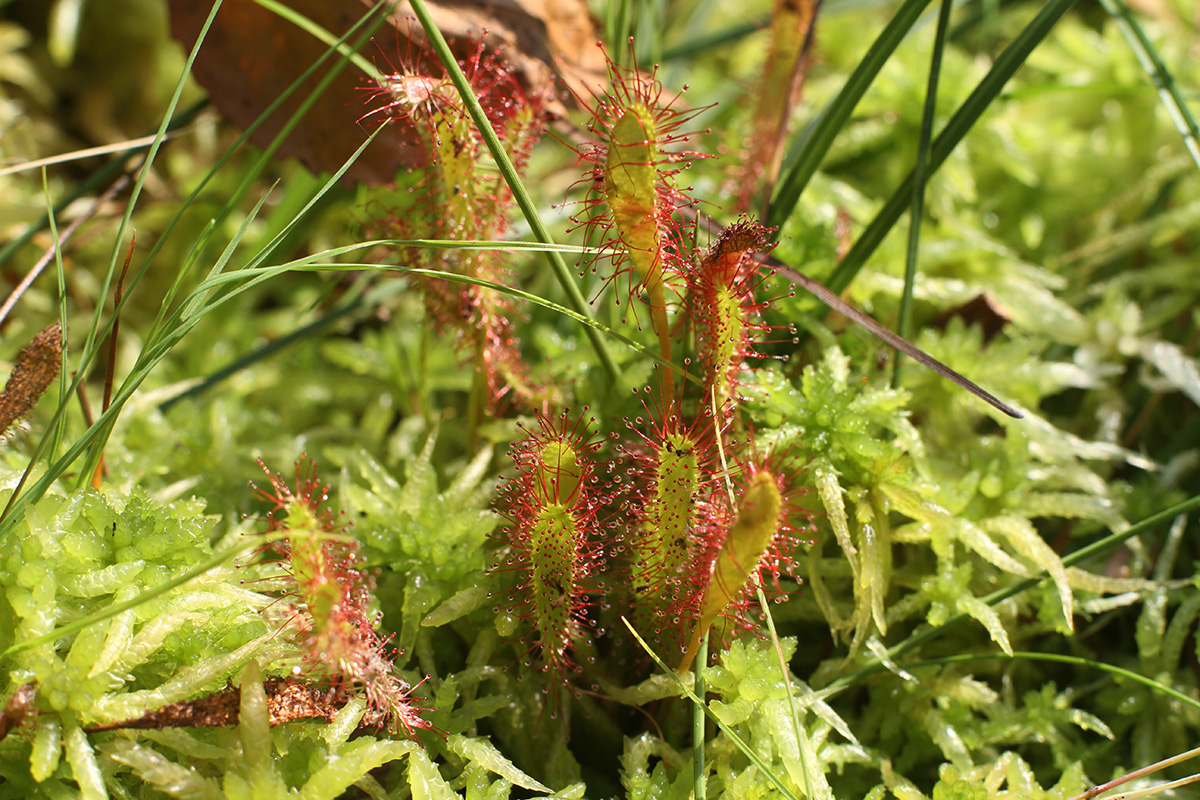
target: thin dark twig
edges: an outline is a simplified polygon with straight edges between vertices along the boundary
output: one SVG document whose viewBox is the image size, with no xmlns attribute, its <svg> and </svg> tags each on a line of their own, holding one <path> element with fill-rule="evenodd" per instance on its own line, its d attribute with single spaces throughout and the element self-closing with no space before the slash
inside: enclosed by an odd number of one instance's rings
<svg viewBox="0 0 1200 800">
<path fill-rule="evenodd" d="M 136 233 L 131 238 L 121 273 L 114 291 L 114 318 L 109 341 L 109 356 L 107 361 L 102 408 L 102 414 L 110 408 L 115 377 L 115 372 L 118 349 L 122 304 L 125 283 L 136 242 Z M 91 480 L 93 488 L 99 489 L 105 469 L 105 457 L 102 451 Z"/>
<path fill-rule="evenodd" d="M 867 330 L 895 349 L 907 355 L 917 362 L 941 376 L 955 383 L 1009 416 L 1018 419 L 1024 415 L 951 368 L 945 365 L 881 324 L 865 313 L 848 304 L 839 296 L 820 283 L 768 255 L 762 262 L 762 266 L 792 282 L 809 292 L 831 309 L 840 313 Z"/>
<path fill-rule="evenodd" d="M 115 365 L 121 318 L 120 311 L 124 290 L 124 286 L 136 241 L 136 234 L 131 238 L 122 270 L 114 294 L 114 307 L 116 314 L 110 334 L 110 350 L 106 373 L 102 413 L 107 411 L 111 403 L 112 391 L 115 375 Z"/>
<path fill-rule="evenodd" d="M 85 384 L 81 381 L 76 386 L 76 393 L 80 404 L 81 412 L 85 425 L 90 428 L 95 423 L 95 415 L 90 402 L 90 399 L 87 394 Z"/>
<path fill-rule="evenodd" d="M 813 295 L 831 309 L 840 313 L 900 352 L 939 375 L 953 382 L 1012 418 L 1023 418 L 1023 414 L 890 330 L 863 312 L 850 305 L 828 288 L 768 254 L 763 254 L 761 266 L 799 286 Z M 559 119 L 553 122 L 554 131 L 570 144 L 581 146 L 589 141 L 588 134 L 569 120 Z M 708 216 L 702 223 L 714 238 L 718 236 L 725 226 Z M 678 209 L 689 220 L 699 223 L 699 213 L 693 205 Z"/>
</svg>

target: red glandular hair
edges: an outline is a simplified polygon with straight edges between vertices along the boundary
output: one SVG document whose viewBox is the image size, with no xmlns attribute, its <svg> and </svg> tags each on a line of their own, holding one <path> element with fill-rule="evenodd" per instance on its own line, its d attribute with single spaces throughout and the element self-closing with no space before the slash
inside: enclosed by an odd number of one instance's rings
<svg viewBox="0 0 1200 800">
<path fill-rule="evenodd" d="M 549 676 L 551 686 L 563 685 L 580 670 L 573 655 L 579 642 L 593 628 L 588 613 L 593 603 L 594 577 L 605 565 L 598 516 L 610 497 L 605 468 L 596 458 L 601 443 L 589 430 L 583 415 L 572 419 L 566 411 L 556 419 L 538 416 L 538 429 L 531 431 L 509 451 L 518 473 L 501 489 L 499 506 L 510 522 L 501 540 L 506 546 L 496 570 L 518 573 L 520 581 L 510 594 L 513 609 L 528 627 L 529 651 L 537 655 L 540 670 Z"/>
<path fill-rule="evenodd" d="M 444 70 L 430 54 L 408 52 L 399 68 L 386 75 L 370 92 L 377 105 L 365 118 L 401 123 L 429 155 L 429 165 L 418 171 L 405 208 L 384 211 L 378 223 L 388 237 L 400 239 L 499 240 L 506 235 L 513 206 L 512 195 Z M 413 247 L 400 251 L 405 266 L 461 273 L 467 283 L 421 278 L 427 312 L 441 331 L 450 332 L 464 358 L 478 372 L 493 410 L 508 399 L 532 407 L 545 407 L 554 393 L 531 380 L 514 333 L 515 306 L 507 295 L 470 281 L 509 285 L 514 280 L 505 254 L 495 250 L 436 250 Z M 546 131 L 545 92 L 525 90 L 511 69 L 480 43 L 460 65 L 489 121 L 518 170 L 524 169 L 533 146 Z"/>
<path fill-rule="evenodd" d="M 282 592 L 281 600 L 291 610 L 290 623 L 297 631 L 302 651 L 300 669 L 308 677 L 329 682 L 333 687 L 362 688 L 370 708 L 389 720 L 393 728 L 412 737 L 417 729 L 433 729 L 421 716 L 423 709 L 411 693 L 411 687 L 396 674 L 386 640 L 376 632 L 378 618 L 368 610 L 375 584 L 372 574 L 363 567 L 358 542 L 348 535 L 348 525 L 327 504 L 329 489 L 318 480 L 316 465 L 302 456 L 296 463 L 294 482 L 290 485 L 281 474 L 271 472 L 260 462 L 270 481 L 270 490 L 253 487 L 260 498 L 270 504 L 268 532 L 279 536 L 263 549 L 282 559 L 279 563 L 289 588 Z"/>
</svg>

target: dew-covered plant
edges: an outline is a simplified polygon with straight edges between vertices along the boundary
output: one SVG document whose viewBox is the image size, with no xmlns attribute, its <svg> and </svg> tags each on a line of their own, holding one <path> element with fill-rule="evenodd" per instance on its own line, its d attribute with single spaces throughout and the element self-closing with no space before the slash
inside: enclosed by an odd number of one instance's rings
<svg viewBox="0 0 1200 800">
<path fill-rule="evenodd" d="M 329 489 L 318 478 L 316 464 L 301 458 L 296 463 L 294 483 L 290 485 L 282 476 L 265 468 L 272 490 L 256 490 L 271 506 L 268 531 L 274 541 L 264 546 L 262 553 L 280 558 L 281 577 L 286 590 L 279 612 L 288 616 L 288 624 L 296 629 L 303 652 L 300 669 L 306 676 L 327 679 L 333 686 L 363 690 L 371 711 L 398 732 L 413 736 L 417 729 L 429 727 L 409 686 L 395 673 L 387 642 L 377 634 L 378 614 L 370 608 L 375 583 L 362 558 L 359 543 L 347 535 L 347 526 L 326 504 Z"/>
<path fill-rule="evenodd" d="M 672 335 L 668 312 L 671 300 L 678 296 L 688 261 L 688 245 L 682 212 L 696 203 L 678 184 L 689 165 L 701 156 L 698 152 L 681 149 L 693 135 L 682 129 L 704 109 L 684 109 L 664 97 L 664 88 L 654 75 L 620 67 L 606 56 L 608 90 L 592 100 L 586 129 L 594 139 L 579 149 L 579 161 L 590 168 L 582 182 L 589 184 L 585 222 L 614 268 L 606 280 L 617 281 L 624 275 L 627 307 L 632 308 L 643 294 L 663 359 L 672 360 Z M 665 373 L 666 395 L 673 396 L 672 373 Z"/>
<path fill-rule="evenodd" d="M 404 125 L 415 141 L 411 145 L 428 155 L 429 164 L 408 175 L 405 202 L 379 206 L 376 228 L 389 237 L 400 239 L 500 240 L 507 234 L 513 209 L 512 194 L 499 172 L 487 162 L 485 147 L 454 86 L 430 52 L 407 52 L 402 62 L 379 78 L 366 120 Z M 553 394 L 552 389 L 535 385 L 523 360 L 514 331 L 520 313 L 509 297 L 478 282 L 510 284 L 514 277 L 505 254 L 492 248 L 440 252 L 414 246 L 403 250 L 408 265 L 449 270 L 472 280 L 462 283 L 431 280 L 420 282 L 428 317 L 441 333 L 454 336 L 466 362 L 475 368 L 475 416 L 507 399 L 527 408 L 543 406 Z M 527 89 L 481 40 L 459 65 L 481 107 L 518 169 L 525 167 L 532 149 L 546 129 L 546 86 Z"/>
<path fill-rule="evenodd" d="M 517 571 L 521 576 L 511 595 L 512 608 L 531 628 L 530 658 L 540 662 L 540 670 L 549 673 L 553 682 L 563 682 L 578 668 L 573 653 L 588 630 L 588 606 L 594 604 L 594 576 L 603 566 L 600 511 L 607 502 L 602 464 L 596 462 L 600 443 L 589 430 L 590 421 L 581 416 L 572 420 L 566 411 L 555 421 L 539 416 L 539 429 L 516 444 L 510 454 L 519 473 L 501 490 L 502 503 L 511 523 L 505 534 L 498 570 Z"/>
<path fill-rule="evenodd" d="M 1191 9 L 1174 0 L 1133 14 L 1118 3 L 1069 12 L 1067 0 L 1030 8 L 952 7 L 923 25 L 920 3 L 852 14 L 806 2 L 671 5 L 604 4 L 606 45 L 564 44 L 562 19 L 493 19 L 460 39 L 453 57 L 417 0 L 415 22 L 382 21 L 377 47 L 326 18 L 271 3 L 263 49 L 295 28 L 363 75 L 344 101 L 378 143 L 397 128 L 421 157 L 384 186 L 339 187 L 368 144 L 328 177 L 248 151 L 216 116 L 154 146 L 130 185 L 80 182 L 87 162 L 34 174 L 0 169 L 0 261 L 14 285 L 37 262 L 51 270 L 0 309 L 0 357 L 15 364 L 0 414 L 11 425 L 0 448 L 0 797 L 68 797 L 806 798 L 1067 798 L 1194 747 L 1199 718 L 1195 520 L 1200 488 L 1194 256 L 1200 165 L 1188 92 L 1200 75 L 1187 53 Z M 121 26 L 162 12 L 160 0 L 126 0 L 145 13 L 97 15 L 98 4 L 58 2 L 43 22 L 24 6 L 0 22 L 0 143 L 25 163 L 77 146 L 68 137 L 118 129 L 129 53 L 158 53 L 153 45 L 104 53 L 102 43 L 166 41 Z M 822 306 L 859 308 L 1024 413 L 1010 419 Z M 1188 776 L 1186 763 L 1135 776 L 1139 792 Z M 167 130 L 188 91 L 147 100 Z M 305 106 L 287 103 L 290 130 L 308 133 Z M 255 469 L 297 461 L 291 478 Z"/>
</svg>

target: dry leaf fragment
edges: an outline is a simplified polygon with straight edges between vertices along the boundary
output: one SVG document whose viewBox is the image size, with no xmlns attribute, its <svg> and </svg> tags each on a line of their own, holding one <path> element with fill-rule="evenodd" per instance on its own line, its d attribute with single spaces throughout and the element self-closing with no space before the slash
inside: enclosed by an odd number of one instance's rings
<svg viewBox="0 0 1200 800">
<path fill-rule="evenodd" d="M 484 43 L 514 67 L 522 86 L 530 92 L 553 91 L 556 75 L 573 95 L 586 96 L 589 90 L 603 89 L 607 81 L 604 55 L 597 45 L 598 31 L 585 3 L 578 0 L 440 0 L 427 4 L 435 23 L 448 39 L 464 42 L 475 41 L 485 31 Z M 390 19 L 404 33 L 411 27 L 412 12 L 409 2 L 399 2 Z M 548 98 L 551 112 L 561 115 L 564 108 L 555 98 Z M 425 43 L 425 37 L 419 27 L 412 27 L 412 34 L 419 43 Z M 366 5 L 371 5 L 371 0 L 359 0 Z"/>
<path fill-rule="evenodd" d="M 943 326 L 955 317 L 961 317 L 968 326 L 978 324 L 982 329 L 984 345 L 989 343 L 1011 319 L 1010 313 L 989 293 L 984 293 L 965 303 L 948 310 L 938 316 L 937 325 Z"/>
<path fill-rule="evenodd" d="M 11 374 L 0 397 L 0 433 L 4 433 L 14 421 L 30 411 L 41 396 L 58 375 L 60 369 L 62 349 L 62 331 L 59 323 L 54 323 L 37 334 L 27 346 L 20 351 Z"/>
<path fill-rule="evenodd" d="M 286 90 L 288 86 L 327 51 L 327 45 L 251 0 L 225 0 L 213 23 L 193 65 L 193 77 L 206 88 L 215 107 L 236 126 L 246 129 Z M 283 142 L 277 154 L 297 158 L 313 173 L 336 171 L 362 143 L 367 133 L 356 122 L 363 114 L 365 75 L 348 64 Z M 394 128 L 382 131 L 346 174 L 346 181 L 379 183 L 393 180 L 398 167 L 420 156 L 405 144 L 403 132 Z M 364 12 L 357 2 L 333 2 L 329 0 L 289 0 L 288 5 L 337 37 L 343 35 Z M 260 147 L 268 146 L 291 116 L 304 104 L 330 66 L 325 66 L 298 88 L 252 133 L 251 140 Z M 170 0 L 171 33 L 187 47 L 192 47 L 211 9 L 210 0 Z"/>
<path fill-rule="evenodd" d="M 8 700 L 0 716 L 0 739 L 4 738 L 13 730 L 19 727 L 25 719 L 36 713 L 36 708 L 34 704 L 38 689 L 37 684 L 28 683 L 19 687 Z"/>
<path fill-rule="evenodd" d="M 143 729 L 152 730 L 176 727 L 230 727 L 238 724 L 240 708 L 240 688 L 228 685 L 226 688 L 193 700 L 169 704 L 135 719 L 97 725 L 88 728 L 88 733 L 121 729 Z M 323 689 L 290 676 L 285 678 L 273 677 L 264 681 L 270 725 L 275 726 L 294 721 L 316 719 L 331 722 L 352 695 L 346 687 Z M 359 724 L 359 729 L 379 729 L 387 722 L 382 712 L 368 710 Z"/>
<path fill-rule="evenodd" d="M 485 44 L 512 66 L 526 91 L 551 93 L 547 106 L 553 114 L 563 111 L 555 96 L 554 75 L 561 75 L 568 88 L 581 89 L 581 76 L 604 74 L 602 57 L 595 46 L 596 32 L 583 0 L 499 0 L 495 2 L 441 2 L 428 5 L 459 58 L 468 57 L 486 30 Z M 245 130 L 306 69 L 326 52 L 327 44 L 251 0 L 225 0 L 194 62 L 193 77 L 208 90 L 213 103 L 226 118 Z M 367 131 L 358 121 L 368 112 L 368 76 L 352 65 L 347 65 L 282 144 L 278 154 L 297 158 L 313 173 L 336 171 L 362 143 Z M 391 183 L 400 167 L 426 165 L 429 156 L 398 123 L 387 127 L 346 172 L 345 182 Z M 424 47 L 425 40 L 407 5 L 399 5 L 375 39 L 379 46 L 367 45 L 362 54 L 388 71 L 387 59 L 395 61 Z M 286 4 L 335 36 L 341 37 L 374 3 L 369 0 L 286 0 Z M 172 35 L 190 49 L 211 9 L 210 0 L 169 0 Z M 250 137 L 260 148 L 268 145 L 316 86 L 321 76 L 316 74 L 281 105 Z"/>
</svg>

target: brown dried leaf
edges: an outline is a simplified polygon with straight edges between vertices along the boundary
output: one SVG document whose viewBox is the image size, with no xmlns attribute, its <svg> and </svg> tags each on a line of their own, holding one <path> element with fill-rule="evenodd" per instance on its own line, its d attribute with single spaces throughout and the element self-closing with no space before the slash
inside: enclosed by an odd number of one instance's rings
<svg viewBox="0 0 1200 800">
<path fill-rule="evenodd" d="M 984 344 L 992 340 L 1010 320 L 1010 313 L 990 293 L 984 293 L 967 302 L 940 314 L 937 319 L 937 325 L 943 326 L 955 317 L 961 317 L 968 326 L 977 324 L 982 328 Z"/>
<path fill-rule="evenodd" d="M 605 58 L 597 44 L 597 30 L 584 2 L 576 0 L 439 0 L 428 4 L 435 23 L 449 40 L 473 42 L 486 30 L 485 42 L 490 48 L 498 49 L 501 57 L 513 65 L 523 86 L 534 91 L 542 91 L 553 87 L 556 75 L 574 95 L 586 96 L 587 87 L 602 87 L 606 82 Z M 411 5 L 401 1 L 390 19 L 403 33 L 411 27 L 417 41 L 424 42 L 425 38 L 419 27 L 410 26 Z M 562 114 L 562 106 L 552 102 L 551 112 Z M 372 0 L 359 0 L 370 6 Z"/>
<path fill-rule="evenodd" d="M 583 0 L 502 0 L 485 4 L 447 1 L 429 5 L 432 13 L 460 58 L 469 55 L 484 30 L 488 47 L 502 47 L 501 56 L 515 67 L 517 76 L 527 91 L 554 93 L 554 75 L 560 75 L 570 88 L 581 89 L 581 76 L 603 74 L 603 60 L 594 44 L 595 31 Z M 192 75 L 207 89 L 215 106 L 233 123 L 245 129 L 302 73 L 326 51 L 326 44 L 251 0 L 225 0 L 196 59 Z M 348 64 L 280 147 L 279 155 L 296 157 L 312 172 L 335 172 L 362 143 L 368 132 L 359 122 L 366 112 L 368 76 Z M 389 183 L 402 166 L 423 166 L 429 158 L 421 147 L 411 144 L 403 125 L 391 124 L 375 140 L 345 174 L 345 182 Z M 370 0 L 287 0 L 288 5 L 335 36 L 342 36 L 373 4 Z M 363 53 L 387 70 L 387 59 L 397 60 L 410 51 L 410 40 L 419 49 L 425 40 L 420 27 L 407 16 L 410 7 L 401 4 L 376 38 L 386 58 L 369 45 Z M 172 34 L 188 47 L 192 47 L 211 8 L 211 0 L 170 0 Z M 252 141 L 265 148 L 321 79 L 318 74 L 295 92 L 252 135 Z M 550 95 L 549 111 L 561 114 L 561 104 Z"/>
<path fill-rule="evenodd" d="M 172 727 L 228 727 L 238 724 L 240 708 L 240 688 L 231 686 L 197 699 L 167 705 L 136 719 L 91 726 L 87 730 L 93 732 L 122 729 L 160 729 Z M 323 689 L 290 676 L 285 678 L 273 677 L 264 681 L 270 725 L 275 726 L 298 720 L 317 719 L 331 722 L 351 696 L 345 687 Z M 378 729 L 387 721 L 380 712 L 368 710 L 360 722 L 360 729 Z"/>
<path fill-rule="evenodd" d="M 299 75 L 325 53 L 328 46 L 251 0 L 225 0 L 192 67 L 195 79 L 208 90 L 213 104 L 226 118 L 245 130 Z M 280 147 L 279 155 L 297 157 L 311 172 L 335 172 L 363 142 L 367 132 L 356 123 L 365 111 L 362 105 L 365 76 L 351 65 L 346 66 Z M 346 181 L 391 182 L 398 167 L 419 157 L 405 142 L 403 132 L 395 127 L 382 132 L 346 173 Z M 361 17 L 362 9 L 356 2 L 328 2 L 324 0 L 292 0 L 288 4 L 337 37 L 342 35 Z M 172 35 L 188 47 L 192 47 L 211 8 L 210 0 L 170 0 Z M 262 148 L 268 145 L 320 81 L 321 74 L 312 76 L 295 92 L 253 133 L 251 139 Z"/>
<path fill-rule="evenodd" d="M 19 727 L 26 718 L 36 713 L 36 708 L 34 704 L 38 689 L 37 685 L 33 683 L 27 683 L 18 688 L 6 703 L 3 711 L 0 715 L 0 739 L 4 738 L 13 730 Z"/>
</svg>

